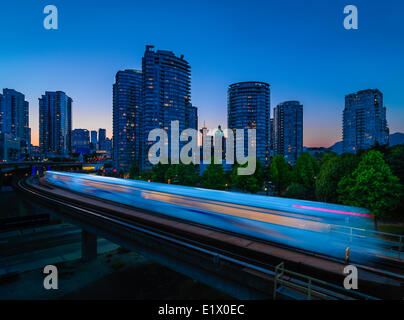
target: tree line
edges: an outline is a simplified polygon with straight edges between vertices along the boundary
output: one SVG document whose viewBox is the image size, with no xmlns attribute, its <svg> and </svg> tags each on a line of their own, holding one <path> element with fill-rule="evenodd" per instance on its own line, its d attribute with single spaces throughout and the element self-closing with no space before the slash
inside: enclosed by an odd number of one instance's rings
<svg viewBox="0 0 404 320">
<path fill-rule="evenodd" d="M 200 176 L 199 172 L 199 166 L 191 164 L 157 164 L 150 170 L 140 172 L 139 167 L 135 164 L 130 167 L 129 175 L 132 179 L 188 186 L 198 186 L 203 188 L 221 190 L 231 190 L 252 193 L 258 193 L 283 197 L 318 201 L 362 207 L 366 208 L 375 214 L 377 218 L 404 218 L 404 145 L 399 145 L 389 148 L 379 145 L 367 150 L 362 150 L 355 154 L 346 153 L 341 155 L 331 152 L 317 153 L 313 156 L 309 153 L 303 152 L 298 158 L 294 166 L 289 164 L 282 155 L 277 155 L 271 159 L 271 164 L 265 168 L 257 161 L 255 174 L 248 176 L 238 175 L 237 170 L 240 165 L 236 163 L 230 172 L 225 172 L 222 165 L 211 162 Z"/>
</svg>

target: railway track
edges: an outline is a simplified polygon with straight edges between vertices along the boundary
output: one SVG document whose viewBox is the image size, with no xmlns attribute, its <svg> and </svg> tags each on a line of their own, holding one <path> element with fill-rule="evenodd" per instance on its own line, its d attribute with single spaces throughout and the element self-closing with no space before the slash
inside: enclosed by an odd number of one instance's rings
<svg viewBox="0 0 404 320">
<path fill-rule="evenodd" d="M 329 283 L 328 289 L 321 285 L 314 288 L 319 292 L 323 292 L 329 299 L 370 299 L 374 297 L 385 298 L 384 294 L 380 295 L 383 290 L 379 288 L 371 290 L 372 285 L 384 285 L 395 288 L 395 293 L 387 298 L 402 298 L 403 275 L 398 273 L 399 265 L 389 266 L 390 270 L 380 268 L 376 266 L 356 265 L 362 278 L 360 276 L 360 283 L 365 283 L 366 294 L 362 294 L 356 291 L 341 290 L 343 276 L 342 271 L 346 263 L 333 258 L 273 243 L 269 243 L 200 225 L 166 217 L 162 215 L 107 201 L 92 197 L 86 197 L 81 194 L 44 184 L 36 185 L 30 180 L 20 179 L 17 184 L 21 191 L 42 202 L 54 207 L 59 206 L 76 213 L 92 217 L 103 222 L 118 225 L 128 230 L 136 230 L 164 240 L 211 256 L 216 264 L 224 261 L 260 274 L 266 279 L 275 279 L 275 266 L 280 262 L 285 262 L 288 267 L 295 271 L 315 275 Z M 290 281 L 302 284 L 299 279 L 289 279 Z"/>
</svg>

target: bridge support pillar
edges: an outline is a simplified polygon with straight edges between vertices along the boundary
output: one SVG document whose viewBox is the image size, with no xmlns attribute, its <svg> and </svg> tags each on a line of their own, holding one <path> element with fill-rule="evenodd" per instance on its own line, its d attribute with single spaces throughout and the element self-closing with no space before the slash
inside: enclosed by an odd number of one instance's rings
<svg viewBox="0 0 404 320">
<path fill-rule="evenodd" d="M 82 253 L 82 261 L 91 261 L 96 259 L 97 255 L 97 236 L 84 230 L 82 232 L 82 245 L 81 249 Z"/>
<path fill-rule="evenodd" d="M 27 216 L 29 213 L 29 209 L 27 204 L 26 201 L 22 200 L 21 199 L 18 203 L 18 213 L 20 217 Z"/>
</svg>

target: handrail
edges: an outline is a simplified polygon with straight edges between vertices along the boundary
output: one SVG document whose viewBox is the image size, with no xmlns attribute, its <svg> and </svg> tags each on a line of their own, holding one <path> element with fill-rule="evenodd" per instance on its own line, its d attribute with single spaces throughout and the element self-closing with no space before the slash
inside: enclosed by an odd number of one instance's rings
<svg viewBox="0 0 404 320">
<path fill-rule="evenodd" d="M 352 238 L 355 237 L 367 237 L 366 233 L 371 234 L 382 237 L 382 236 L 389 237 L 397 239 L 396 241 L 389 241 L 392 242 L 398 246 L 397 255 L 398 255 L 398 259 L 401 260 L 401 255 L 403 247 L 404 242 L 403 241 L 403 235 L 401 235 L 390 233 L 383 232 L 369 229 L 365 229 L 347 226 L 335 225 L 330 225 L 330 231 L 332 231 L 332 229 L 346 229 L 349 231 L 347 232 L 342 232 L 334 231 L 332 232 L 336 232 L 350 236 L 350 242 L 352 242 Z M 364 233 L 362 235 L 360 234 L 355 234 L 355 231 Z M 393 251 L 392 248 L 391 251 Z"/>
<path fill-rule="evenodd" d="M 327 283 L 317 279 L 305 275 L 290 271 L 285 269 L 284 262 L 282 262 L 275 267 L 275 281 L 274 286 L 273 299 L 276 300 L 278 287 L 278 284 L 285 285 L 293 288 L 307 293 L 307 300 L 311 300 L 312 295 L 313 291 L 312 286 L 313 281 L 316 281 L 321 284 L 327 284 Z M 285 275 L 285 272 L 293 276 L 297 276 L 303 278 L 307 281 L 307 286 L 296 284 L 291 281 L 283 279 Z M 328 298 L 327 295 L 319 292 L 315 292 L 315 295 L 319 296 L 323 298 Z"/>
<path fill-rule="evenodd" d="M 332 292 L 342 291 L 346 294 L 348 290 L 342 287 L 302 274 L 285 269 L 284 262 L 282 262 L 275 267 L 273 299 L 276 300 L 277 296 L 278 290 L 282 285 L 295 289 L 299 291 L 303 291 L 306 295 L 307 300 L 311 300 L 313 296 L 325 299 L 334 298 L 339 298 Z M 362 298 L 367 300 L 375 298 L 358 292 L 350 291 L 350 293 L 355 295 L 359 298 Z M 304 284 L 300 284 L 293 282 L 290 280 L 285 279 L 285 275 L 295 276 L 290 278 L 298 281 L 298 277 L 302 279 Z M 316 285 L 321 285 L 329 288 L 334 291 L 327 290 L 326 288 L 322 288 L 329 292 L 329 294 L 323 293 L 319 291 L 316 287 Z"/>
</svg>

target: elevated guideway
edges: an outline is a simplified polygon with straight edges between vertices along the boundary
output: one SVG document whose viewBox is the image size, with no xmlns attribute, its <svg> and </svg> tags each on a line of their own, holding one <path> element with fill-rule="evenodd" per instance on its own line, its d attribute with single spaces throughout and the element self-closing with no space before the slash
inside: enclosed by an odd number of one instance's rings
<svg viewBox="0 0 404 320">
<path fill-rule="evenodd" d="M 389 259 L 382 268 L 378 265 L 358 265 L 359 291 L 345 290 L 342 286 L 345 276 L 343 272 L 346 262 L 337 259 L 264 241 L 166 216 L 152 212 L 54 187 L 41 179 L 37 185 L 32 179 L 23 179 L 17 184 L 21 192 L 44 205 L 52 208 L 66 219 L 83 229 L 85 242 L 83 251 L 87 257 L 94 256 L 94 242 L 97 236 L 102 237 L 141 254 L 178 272 L 182 273 L 236 297 L 244 299 L 287 298 L 348 299 L 367 299 L 376 298 L 403 299 L 404 278 L 402 264 L 399 259 Z"/>
</svg>

